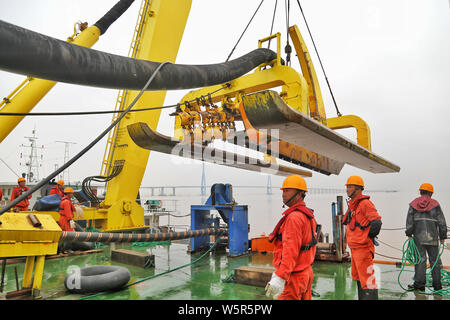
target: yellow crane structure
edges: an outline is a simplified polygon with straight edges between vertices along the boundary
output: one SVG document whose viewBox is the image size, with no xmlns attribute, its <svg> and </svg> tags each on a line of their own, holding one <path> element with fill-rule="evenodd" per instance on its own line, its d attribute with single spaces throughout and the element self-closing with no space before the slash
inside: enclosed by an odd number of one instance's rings
<svg viewBox="0 0 450 320">
<path fill-rule="evenodd" d="M 204 87 L 190 92 L 181 99 L 174 113 L 175 128 L 174 137 L 168 137 L 156 132 L 161 110 L 137 112 L 128 112 L 109 133 L 100 175 L 108 178 L 105 198 L 94 206 L 85 209 L 83 220 L 91 221 L 91 226 L 105 232 L 144 229 L 144 210 L 136 201 L 151 150 L 173 154 L 181 149 L 193 151 L 197 146 L 201 152 L 198 159 L 218 163 L 217 159 L 233 159 L 219 164 L 257 171 L 285 175 L 294 173 L 309 177 L 313 174 L 306 169 L 326 174 L 338 174 L 345 163 L 373 172 L 398 172 L 400 167 L 371 152 L 370 129 L 366 122 L 357 116 L 350 115 L 327 118 L 318 79 L 307 48 L 298 28 L 295 24 L 289 28 L 289 33 L 301 67 L 301 73 L 286 64 L 281 57 L 281 33 L 276 33 L 254 43 L 260 48 L 266 41 L 277 39 L 276 57 L 260 65 L 252 72 L 224 82 Z M 35 257 L 37 262 L 33 288 L 38 292 L 40 288 L 45 254 L 56 254 L 56 247 L 61 231 L 56 222 L 59 218 L 59 212 L 9 212 L 0 212 L 0 257 L 27 256 L 23 287 L 30 287 Z M 191 0 L 142 0 L 129 55 L 134 60 L 174 63 L 178 52 L 191 7 Z M 11 112 L 29 113 L 58 80 L 29 77 L 0 104 L 0 143 L 25 116 L 6 117 L 1 115 Z M 144 91 L 139 97 L 139 89 L 120 88 L 113 122 L 134 101 L 139 98 L 131 110 L 162 106 L 166 95 L 166 89 Z M 215 139 L 221 139 L 239 145 L 239 133 L 243 138 L 245 147 L 253 146 L 264 155 L 264 160 L 244 157 L 228 152 L 219 153 L 211 144 Z M 84 25 L 79 34 L 75 33 L 68 41 L 75 45 L 90 47 L 98 40 L 102 30 L 96 25 L 88 27 Z M 356 143 L 338 134 L 335 129 L 354 127 L 357 133 Z M 242 121 L 246 130 L 236 132 L 236 121 Z M 292 166 L 277 164 L 278 159 L 290 162 Z M 32 223 L 34 215 L 40 222 L 38 226 Z M 193 153 L 185 152 L 182 156 L 195 157 Z M 280 93 L 273 90 L 281 87 Z"/>
</svg>

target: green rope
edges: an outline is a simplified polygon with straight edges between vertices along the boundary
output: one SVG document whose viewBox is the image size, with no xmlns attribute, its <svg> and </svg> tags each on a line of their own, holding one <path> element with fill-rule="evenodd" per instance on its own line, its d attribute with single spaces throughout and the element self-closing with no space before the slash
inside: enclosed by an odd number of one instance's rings
<svg viewBox="0 0 450 320">
<path fill-rule="evenodd" d="M 413 265 L 420 263 L 421 259 L 420 253 L 415 243 L 413 238 L 410 238 L 405 241 L 402 248 L 402 267 L 399 273 L 398 278 L 398 283 L 403 290 L 408 291 L 410 290 L 408 289 L 403 287 L 400 281 L 400 277 L 406 265 L 406 263 Z M 407 245 L 406 250 L 405 249 L 405 245 L 406 247 Z"/>
<path fill-rule="evenodd" d="M 169 273 L 180 269 L 194 264 L 201 260 L 203 258 L 208 254 L 214 249 L 221 239 L 218 237 L 214 244 L 202 255 L 200 257 L 189 263 L 166 271 L 155 275 L 144 278 L 128 284 L 118 290 L 122 290 L 136 284 L 155 278 Z M 97 294 L 95 294 L 78 298 L 77 300 L 82 300 L 87 299 L 98 296 L 110 293 L 109 291 L 105 291 Z"/>
<path fill-rule="evenodd" d="M 414 265 L 419 264 L 421 260 L 421 256 L 417 246 L 415 243 L 413 237 L 405 241 L 403 245 L 402 252 L 403 252 L 402 259 L 402 267 L 399 273 L 398 278 L 398 283 L 402 289 L 406 291 L 410 291 L 411 290 L 403 287 L 400 281 L 400 277 L 407 263 Z M 428 295 L 432 295 L 437 294 L 442 296 L 446 298 L 450 298 L 450 287 L 448 287 L 450 284 L 450 272 L 442 268 L 441 271 L 441 283 L 443 288 L 439 290 L 432 290 L 429 292 L 419 291 L 419 293 Z M 430 288 L 432 285 L 432 280 L 431 273 L 434 268 L 439 260 L 444 250 L 444 246 L 442 242 L 439 247 L 439 253 L 433 265 L 427 273 L 427 281 L 426 286 Z"/>
<path fill-rule="evenodd" d="M 171 241 L 155 241 L 153 242 L 136 242 L 132 243 L 131 247 L 151 247 L 159 245 L 162 245 L 171 244 Z"/>
</svg>

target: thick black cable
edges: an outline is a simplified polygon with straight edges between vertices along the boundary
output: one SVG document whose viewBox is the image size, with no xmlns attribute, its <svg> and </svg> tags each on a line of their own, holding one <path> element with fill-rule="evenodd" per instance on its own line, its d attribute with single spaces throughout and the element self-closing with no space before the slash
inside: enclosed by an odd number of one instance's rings
<svg viewBox="0 0 450 320">
<path fill-rule="evenodd" d="M 0 20 L 0 42 L 2 46 L 0 52 L 0 69 L 11 72 L 53 81 L 90 86 L 114 89 L 125 89 L 139 91 L 146 83 L 150 74 L 159 66 L 159 62 L 131 58 L 100 51 L 59 40 Z M 170 64 L 161 72 L 147 89 L 148 91 L 189 89 L 206 87 L 225 83 L 244 75 L 261 64 L 270 62 L 278 57 L 276 53 L 266 48 L 258 48 L 238 58 L 229 61 L 216 64 L 198 65 Z"/>
<path fill-rule="evenodd" d="M 250 24 L 258 11 L 260 7 L 264 1 L 265 0 L 261 0 L 260 4 L 259 5 L 248 23 L 241 35 L 237 41 L 235 45 L 228 56 L 226 60 L 227 61 L 228 61 L 236 48 L 241 39 L 245 33 Z"/>
<path fill-rule="evenodd" d="M 113 7 L 101 18 L 97 21 L 94 25 L 98 27 L 101 32 L 101 34 L 104 34 L 111 25 L 113 23 L 129 8 L 134 1 L 135 0 L 121 0 Z"/>
<path fill-rule="evenodd" d="M 97 143 L 113 128 L 120 122 L 131 109 L 139 99 L 151 83 L 162 67 L 172 62 L 162 62 L 156 69 L 152 74 L 145 85 L 123 113 L 113 122 L 96 138 L 86 147 L 62 166 L 58 169 L 42 180 L 33 187 L 11 202 L 1 209 L 0 210 L 0 216 L 4 213 L 12 208 L 17 204 L 42 187 L 76 161 L 88 151 Z"/>
<path fill-rule="evenodd" d="M 301 6 L 299 0 L 297 0 L 298 5 L 302 14 L 303 18 L 309 34 L 313 45 L 321 67 L 323 73 L 328 87 L 333 101 L 337 112 L 337 115 L 340 116 L 342 115 L 339 110 L 335 99 L 330 85 L 326 74 L 319 54 L 309 27 L 305 16 Z"/>
</svg>

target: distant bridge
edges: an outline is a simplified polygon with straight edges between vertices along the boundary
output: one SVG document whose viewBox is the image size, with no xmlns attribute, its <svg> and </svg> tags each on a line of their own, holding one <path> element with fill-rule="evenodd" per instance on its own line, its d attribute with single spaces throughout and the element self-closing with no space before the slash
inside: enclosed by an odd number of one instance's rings
<svg viewBox="0 0 450 320">
<path fill-rule="evenodd" d="M 144 186 L 139 189 L 150 190 L 152 196 L 176 196 L 176 189 L 198 189 L 201 195 L 206 195 L 206 190 L 210 190 L 212 186 L 203 186 L 199 185 L 195 186 L 183 185 L 178 186 Z M 308 194 L 346 194 L 346 189 L 342 188 L 308 188 Z M 267 194 L 272 194 L 272 190 L 274 187 L 262 185 L 258 186 L 242 185 L 233 185 L 233 189 L 241 188 L 252 189 L 265 189 Z M 364 190 L 368 193 L 381 192 L 399 192 L 396 190 Z"/>
</svg>

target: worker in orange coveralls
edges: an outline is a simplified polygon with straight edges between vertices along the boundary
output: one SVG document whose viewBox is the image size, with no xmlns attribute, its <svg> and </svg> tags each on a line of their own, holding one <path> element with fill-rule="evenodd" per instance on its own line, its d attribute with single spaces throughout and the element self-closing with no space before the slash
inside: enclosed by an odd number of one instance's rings
<svg viewBox="0 0 450 320">
<path fill-rule="evenodd" d="M 73 218 L 73 213 L 75 212 L 75 208 L 71 200 L 71 198 L 73 195 L 73 189 L 67 186 L 64 190 L 64 196 L 61 201 L 60 205 L 60 209 L 59 211 L 60 217 L 58 223 L 63 231 L 74 231 L 75 225 L 74 221 L 72 220 Z"/>
<path fill-rule="evenodd" d="M 273 265 L 276 270 L 272 275 L 271 279 L 266 286 L 266 296 L 274 299 L 283 300 L 311 300 L 311 289 L 313 278 L 312 264 L 314 260 L 316 249 L 317 237 L 316 232 L 317 224 L 314 218 L 313 210 L 306 207 L 304 200 L 307 189 L 306 183 L 304 179 L 296 174 L 288 177 L 284 180 L 282 188 L 283 192 L 282 196 L 284 204 L 289 207 L 283 214 L 283 216 L 269 236 L 269 241 L 274 242 L 273 261 Z"/>
<path fill-rule="evenodd" d="M 22 193 L 29 191 L 29 187 L 25 185 L 27 183 L 26 182 L 25 178 L 21 177 L 19 178 L 18 179 L 18 187 L 13 188 L 11 198 L 11 202 L 22 195 Z M 32 195 L 30 194 L 29 196 L 20 202 L 15 205 L 14 210 L 23 211 L 27 211 L 29 206 L 29 199 L 31 199 Z"/>
<path fill-rule="evenodd" d="M 64 182 L 63 180 L 59 180 L 55 186 L 50 189 L 49 195 L 58 194 L 62 200 L 63 196 L 64 198 Z"/>
<path fill-rule="evenodd" d="M 347 225 L 346 231 L 347 235 L 347 243 L 351 251 L 351 268 L 352 278 L 357 281 L 358 291 L 358 300 L 378 300 L 378 290 L 374 273 L 373 260 L 375 251 L 374 246 L 375 238 L 378 234 L 382 226 L 381 218 L 374 204 L 370 201 L 370 197 L 362 194 L 364 187 L 364 183 L 362 178 L 358 176 L 350 176 L 347 181 L 346 186 L 347 195 L 351 199 L 348 203 L 348 208 L 343 223 Z"/>
</svg>

